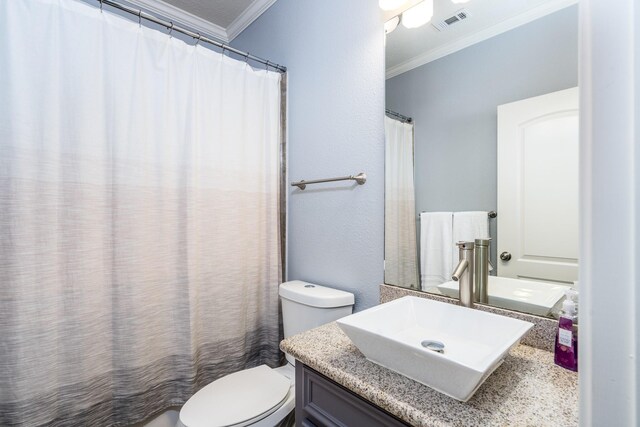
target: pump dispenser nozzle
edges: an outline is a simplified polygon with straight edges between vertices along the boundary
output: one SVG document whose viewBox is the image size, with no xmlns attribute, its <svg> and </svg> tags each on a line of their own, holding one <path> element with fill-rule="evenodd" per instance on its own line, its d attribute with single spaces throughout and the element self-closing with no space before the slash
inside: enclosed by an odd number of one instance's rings
<svg viewBox="0 0 640 427">
<path fill-rule="evenodd" d="M 578 307 L 578 292 L 573 289 L 568 289 L 565 293 L 565 299 L 562 304 L 562 309 L 564 313 L 572 317 L 577 315 Z"/>
</svg>

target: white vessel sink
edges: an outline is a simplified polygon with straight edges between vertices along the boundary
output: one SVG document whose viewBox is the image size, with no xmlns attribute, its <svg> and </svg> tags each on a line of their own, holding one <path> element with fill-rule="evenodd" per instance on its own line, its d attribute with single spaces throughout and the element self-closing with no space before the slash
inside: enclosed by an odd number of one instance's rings
<svg viewBox="0 0 640 427">
<path fill-rule="evenodd" d="M 467 401 L 488 376 L 501 364 L 503 359 L 509 351 L 534 324 L 524 321 L 418 297 L 407 296 L 337 320 L 338 325 L 365 356 L 369 360 L 419 382 L 460 401 Z M 427 341 L 436 341 L 444 344 L 444 352 L 440 353 L 425 347 Z"/>
<path fill-rule="evenodd" d="M 553 308 L 563 297 L 570 286 L 561 285 L 552 283 L 523 280 L 503 277 L 489 276 L 488 289 L 488 301 L 489 305 L 520 311 L 542 316 L 547 316 L 551 314 Z M 443 294 L 454 298 L 458 298 L 459 287 L 458 282 L 450 281 L 437 286 Z"/>
</svg>

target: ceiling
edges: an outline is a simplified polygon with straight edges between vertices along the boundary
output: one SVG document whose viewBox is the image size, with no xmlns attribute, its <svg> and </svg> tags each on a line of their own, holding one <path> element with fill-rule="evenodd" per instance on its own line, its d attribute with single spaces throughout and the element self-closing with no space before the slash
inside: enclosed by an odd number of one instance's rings
<svg viewBox="0 0 640 427">
<path fill-rule="evenodd" d="M 163 0 L 164 2 L 207 20 L 216 25 L 227 28 L 254 0 Z"/>
<path fill-rule="evenodd" d="M 469 16 L 441 32 L 434 28 L 430 23 L 418 28 L 408 29 L 400 25 L 391 33 L 387 35 L 386 46 L 386 73 L 389 78 L 407 71 L 524 24 L 571 5 L 576 4 L 579 0 L 471 0 L 463 4 L 455 4 L 450 0 L 434 0 L 434 16 L 431 22 L 435 22 L 449 17 L 462 8 L 467 9 Z M 385 13 L 385 18 L 399 12 Z"/>
<path fill-rule="evenodd" d="M 226 43 L 231 41 L 271 6 L 277 0 L 127 0 L 127 2 L 187 27 L 197 32 L 214 37 Z"/>
</svg>

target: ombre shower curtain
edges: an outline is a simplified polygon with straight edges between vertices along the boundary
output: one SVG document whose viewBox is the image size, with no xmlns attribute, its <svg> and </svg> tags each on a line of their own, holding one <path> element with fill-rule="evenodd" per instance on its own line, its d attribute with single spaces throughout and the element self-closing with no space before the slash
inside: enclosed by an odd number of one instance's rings
<svg viewBox="0 0 640 427">
<path fill-rule="evenodd" d="M 413 124 L 385 117 L 385 283 L 407 287 L 419 288 L 417 264 L 415 196 L 414 181 Z"/>
<path fill-rule="evenodd" d="M 199 45 L 195 46 L 83 2 L 72 0 L 0 0 L 0 426 L 72 425 L 85 426 L 128 425 L 175 404 L 182 404 L 196 389 L 229 372 L 260 364 L 277 365 L 281 358 L 279 351 L 278 285 L 281 278 L 279 211 L 281 74 L 257 69 Z"/>
</svg>

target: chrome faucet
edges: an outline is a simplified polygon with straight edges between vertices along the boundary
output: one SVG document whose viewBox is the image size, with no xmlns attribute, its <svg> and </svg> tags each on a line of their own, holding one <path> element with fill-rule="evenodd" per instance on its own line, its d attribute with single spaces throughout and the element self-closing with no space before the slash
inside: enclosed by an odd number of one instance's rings
<svg viewBox="0 0 640 427">
<path fill-rule="evenodd" d="M 459 248 L 459 262 L 452 275 L 452 280 L 459 282 L 459 297 L 460 301 L 463 306 L 472 308 L 474 304 L 474 242 L 458 242 L 457 245 Z"/>
<path fill-rule="evenodd" d="M 474 261 L 475 271 L 475 285 L 474 289 L 475 295 L 475 302 L 486 304 L 488 303 L 488 285 L 490 264 L 489 259 L 489 246 L 491 239 L 487 238 L 485 239 L 475 239 L 475 257 Z"/>
</svg>

